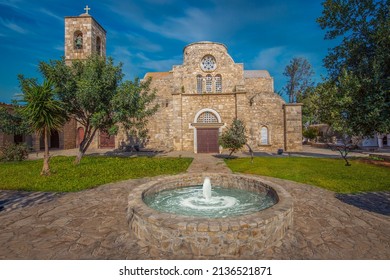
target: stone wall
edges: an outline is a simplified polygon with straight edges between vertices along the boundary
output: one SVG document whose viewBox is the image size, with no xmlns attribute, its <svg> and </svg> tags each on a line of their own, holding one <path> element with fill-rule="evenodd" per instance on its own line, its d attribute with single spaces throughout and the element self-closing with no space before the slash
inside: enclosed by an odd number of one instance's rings
<svg viewBox="0 0 390 280">
<path fill-rule="evenodd" d="M 76 123 L 76 119 L 72 119 L 66 123 L 63 128 L 59 135 L 60 137 L 60 148 L 65 149 L 71 149 L 76 148 L 76 140 L 77 136 Z"/>
<path fill-rule="evenodd" d="M 276 94 L 269 92 L 261 92 L 263 93 L 251 94 L 247 94 L 245 101 L 246 109 L 239 113 L 238 117 L 245 121 L 248 137 L 248 143 L 253 150 L 262 151 L 275 152 L 280 148 L 284 148 L 284 116 L 283 109 L 284 101 Z M 261 143 L 261 139 L 260 132 L 263 127 L 266 127 L 268 131 L 268 144 Z"/>
<path fill-rule="evenodd" d="M 296 104 L 288 104 L 284 105 L 285 115 L 285 150 L 291 152 L 302 151 L 302 104 L 298 103 Z"/>
<path fill-rule="evenodd" d="M 183 54 L 184 56 L 182 65 L 176 66 L 173 67 L 173 77 L 174 93 L 181 93 L 184 87 L 184 93 L 189 94 L 197 94 L 197 75 L 201 75 L 204 79 L 208 73 L 214 77 L 218 74 L 222 76 L 222 93 L 230 93 L 234 92 L 237 85 L 244 85 L 243 72 L 243 65 L 235 63 L 227 52 L 227 48 L 222 44 L 206 42 L 200 42 L 198 43 L 190 44 L 184 48 Z M 204 71 L 200 68 L 200 62 L 205 55 L 211 55 L 215 57 L 217 67 L 215 71 L 210 72 Z M 206 85 L 204 81 L 202 85 Z M 202 87 L 205 91 L 205 86 Z M 215 92 L 215 87 L 212 91 Z"/>
<path fill-rule="evenodd" d="M 194 134 L 195 127 L 191 125 L 191 124 L 196 122 L 195 117 L 199 111 L 209 109 L 213 110 L 220 116 L 222 124 L 220 127 L 219 132 L 222 133 L 227 125 L 232 122 L 236 115 L 236 104 L 235 100 L 236 98 L 235 94 L 199 94 L 195 95 L 189 94 L 182 94 L 182 138 L 183 143 L 182 150 L 189 151 L 195 151 L 194 142 L 195 132 Z"/>
</svg>

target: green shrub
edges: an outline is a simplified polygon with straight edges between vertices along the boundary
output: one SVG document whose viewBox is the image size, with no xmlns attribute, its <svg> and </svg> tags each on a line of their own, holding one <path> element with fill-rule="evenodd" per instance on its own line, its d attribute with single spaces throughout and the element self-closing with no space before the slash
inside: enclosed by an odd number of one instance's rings
<svg viewBox="0 0 390 280">
<path fill-rule="evenodd" d="M 318 132 L 317 128 L 312 127 L 308 127 L 310 128 L 304 129 L 303 134 L 304 137 L 310 140 L 311 140 L 315 139 L 318 134 Z"/>
<path fill-rule="evenodd" d="M 20 161 L 24 160 L 28 158 L 28 152 L 29 150 L 26 144 L 22 143 L 24 144 L 6 144 L 5 146 L 1 147 L 0 148 L 0 160 L 3 161 Z"/>
</svg>

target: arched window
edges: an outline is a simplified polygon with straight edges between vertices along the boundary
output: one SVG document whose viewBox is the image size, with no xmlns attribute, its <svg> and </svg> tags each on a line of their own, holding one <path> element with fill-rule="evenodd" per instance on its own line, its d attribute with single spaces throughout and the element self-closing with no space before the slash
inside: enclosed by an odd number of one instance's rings
<svg viewBox="0 0 390 280">
<path fill-rule="evenodd" d="M 200 94 L 201 94 L 203 90 L 203 86 L 202 81 L 203 83 L 203 77 L 200 75 L 198 75 L 197 78 L 197 93 Z"/>
<path fill-rule="evenodd" d="M 261 128 L 260 135 L 260 144 L 263 145 L 267 145 L 269 144 L 268 133 L 268 128 L 264 126 Z"/>
<path fill-rule="evenodd" d="M 206 93 L 211 93 L 212 91 L 212 83 L 213 79 L 211 75 L 209 73 L 206 77 Z"/>
<path fill-rule="evenodd" d="M 222 91 L 222 76 L 219 74 L 215 76 L 215 81 L 216 93 L 221 93 Z"/>
<path fill-rule="evenodd" d="M 218 123 L 218 118 L 211 112 L 207 111 L 200 114 L 197 120 L 197 123 Z"/>
<path fill-rule="evenodd" d="M 101 55 L 101 38 L 98 36 L 96 40 L 96 51 L 98 55 Z"/>
<path fill-rule="evenodd" d="M 83 35 L 81 31 L 76 31 L 74 34 L 74 49 L 77 50 L 82 50 L 83 48 Z"/>
</svg>

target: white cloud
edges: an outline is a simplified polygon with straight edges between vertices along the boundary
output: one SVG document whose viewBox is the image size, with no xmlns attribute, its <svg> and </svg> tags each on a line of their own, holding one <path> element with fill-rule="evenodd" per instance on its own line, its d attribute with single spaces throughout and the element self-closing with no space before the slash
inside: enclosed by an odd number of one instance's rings
<svg viewBox="0 0 390 280">
<path fill-rule="evenodd" d="M 133 48 L 140 49 L 145 51 L 154 52 L 158 52 L 162 50 L 162 48 L 161 46 L 150 41 L 150 40 L 143 36 L 135 33 L 129 33 L 121 37 L 126 37 L 129 41 L 129 42 L 132 47 Z"/>
<path fill-rule="evenodd" d="M 48 16 L 52 17 L 56 19 L 62 23 L 64 19 L 62 19 L 64 18 L 55 14 L 50 11 L 43 8 L 42 7 L 39 11 L 44 14 Z"/>
<path fill-rule="evenodd" d="M 146 69 L 151 69 L 151 71 L 158 72 L 167 72 L 171 70 L 173 65 L 177 65 L 181 63 L 180 59 L 174 58 L 170 59 L 158 60 L 148 60 L 141 63 L 141 66 Z"/>
<path fill-rule="evenodd" d="M 166 17 L 161 24 L 157 24 L 149 21 L 144 23 L 143 26 L 145 29 L 151 32 L 157 33 L 165 37 L 176 39 L 188 42 L 206 40 L 210 39 L 214 27 L 215 29 L 215 23 L 209 15 L 202 10 L 195 8 L 191 8 L 186 10 L 184 16 L 180 17 Z"/>
<path fill-rule="evenodd" d="M 286 52 L 285 51 L 285 47 L 281 46 L 277 46 L 279 47 L 276 47 L 265 49 L 259 52 L 252 62 L 251 65 L 254 69 L 266 69 L 264 70 L 272 69 L 279 65 L 280 64 L 280 60 L 283 60 L 285 56 Z"/>
<path fill-rule="evenodd" d="M 53 49 L 64 52 L 64 45 L 58 45 L 53 47 L 55 48 Z"/>
<path fill-rule="evenodd" d="M 19 6 L 23 4 L 24 1 L 18 0 L 4 0 L 6 1 L 0 0 L 0 4 L 11 7 L 16 9 L 20 9 Z"/>
<path fill-rule="evenodd" d="M 26 34 L 27 32 L 28 31 L 18 25 L 12 22 L 6 20 L 0 19 L 0 23 L 5 27 L 11 30 L 21 34 Z"/>
</svg>

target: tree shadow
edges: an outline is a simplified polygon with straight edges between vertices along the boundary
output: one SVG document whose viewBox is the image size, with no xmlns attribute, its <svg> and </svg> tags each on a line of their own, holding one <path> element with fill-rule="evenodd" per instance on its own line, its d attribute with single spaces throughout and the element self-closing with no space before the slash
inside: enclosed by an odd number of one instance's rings
<svg viewBox="0 0 390 280">
<path fill-rule="evenodd" d="M 238 158 L 238 156 L 230 155 L 230 156 L 227 154 L 214 154 L 213 157 L 223 159 L 234 159 Z"/>
<path fill-rule="evenodd" d="M 116 150 L 112 150 L 102 153 L 91 153 L 87 155 L 90 156 L 100 156 L 119 157 L 155 157 L 157 156 L 165 153 L 165 151 L 155 150 L 141 149 L 137 151 L 129 151 L 121 149 L 114 149 Z"/>
<path fill-rule="evenodd" d="M 353 194 L 336 194 L 335 197 L 341 201 L 367 211 L 378 213 L 383 215 L 390 216 L 390 191 L 384 191 L 382 192 L 372 192 Z"/>
<path fill-rule="evenodd" d="M 330 154 L 315 153 L 305 152 L 294 152 L 290 154 L 294 156 L 310 157 L 327 158 L 341 158 L 341 156 L 340 155 L 335 153 L 334 155 Z"/>
<path fill-rule="evenodd" d="M 10 191 L 4 190 L 6 191 L 0 191 L 0 212 L 5 212 L 20 208 L 32 206 L 38 204 L 46 203 L 57 199 L 66 193 L 42 192 L 38 192 L 16 191 Z"/>
</svg>

